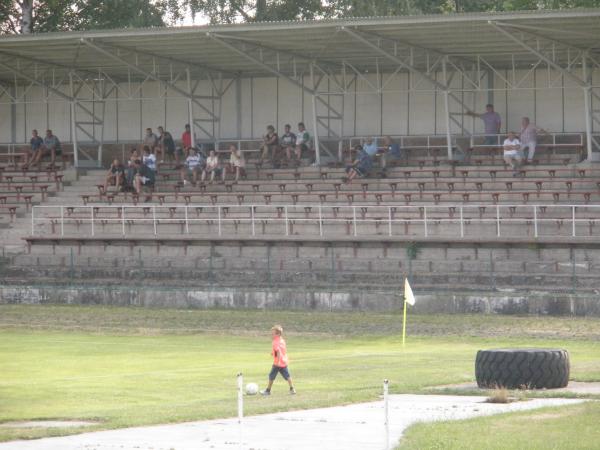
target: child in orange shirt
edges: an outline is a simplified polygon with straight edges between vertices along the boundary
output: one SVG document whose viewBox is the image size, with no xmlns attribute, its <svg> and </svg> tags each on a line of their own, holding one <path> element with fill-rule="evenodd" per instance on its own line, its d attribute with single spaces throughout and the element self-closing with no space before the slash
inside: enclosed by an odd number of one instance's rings
<svg viewBox="0 0 600 450">
<path fill-rule="evenodd" d="M 271 353 L 274 358 L 272 368 L 269 375 L 269 379 L 267 388 L 261 392 L 262 395 L 267 396 L 271 394 L 271 388 L 278 373 L 280 373 L 289 385 L 289 391 L 290 395 L 296 394 L 288 368 L 288 360 L 286 343 L 282 335 L 283 331 L 282 327 L 279 325 L 274 325 L 271 330 L 273 339 L 272 346 L 272 351 Z"/>
</svg>

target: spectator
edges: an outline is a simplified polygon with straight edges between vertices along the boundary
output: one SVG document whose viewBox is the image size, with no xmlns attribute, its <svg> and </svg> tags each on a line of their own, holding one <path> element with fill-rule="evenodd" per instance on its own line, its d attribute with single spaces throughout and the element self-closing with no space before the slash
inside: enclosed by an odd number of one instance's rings
<svg viewBox="0 0 600 450">
<path fill-rule="evenodd" d="M 143 159 L 142 157 L 143 164 L 153 171 L 156 172 L 157 169 L 156 164 L 156 156 L 152 153 L 150 148 L 148 146 L 144 146 L 143 153 Z"/>
<path fill-rule="evenodd" d="M 306 130 L 305 126 L 303 122 L 298 122 L 298 132 L 296 135 L 296 142 L 295 151 L 298 162 L 300 162 L 303 153 L 307 153 L 311 144 L 311 137 L 307 130 Z M 314 162 L 315 157 L 312 161 Z"/>
<path fill-rule="evenodd" d="M 504 156 L 504 160 L 506 164 L 511 166 L 513 170 L 513 176 L 517 176 L 518 172 L 517 170 L 521 163 L 522 159 L 521 144 L 515 133 L 511 131 L 508 134 L 507 139 L 505 139 L 503 144 Z"/>
<path fill-rule="evenodd" d="M 378 150 L 378 143 L 376 138 L 369 137 L 363 142 L 362 149 L 372 158 L 377 154 Z"/>
<path fill-rule="evenodd" d="M 116 186 L 116 193 L 123 186 L 125 179 L 125 169 L 118 159 L 115 159 L 112 163 L 106 175 L 104 187 L 104 192 L 107 193 L 109 185 L 113 185 Z"/>
<path fill-rule="evenodd" d="M 147 128 L 145 136 L 143 140 L 142 147 L 142 151 L 144 146 L 146 146 L 150 148 L 152 152 L 156 151 L 157 150 L 158 142 L 158 137 L 153 132 L 151 128 Z"/>
<path fill-rule="evenodd" d="M 135 176 L 137 172 L 135 161 L 139 159 L 139 153 L 135 147 L 130 150 L 130 155 L 128 160 L 126 176 L 126 188 L 132 190 L 134 187 Z"/>
<path fill-rule="evenodd" d="M 467 115 L 475 117 L 479 117 L 484 123 L 485 137 L 484 141 L 484 145 L 489 146 L 494 146 L 498 145 L 497 135 L 500 134 L 501 124 L 501 118 L 499 114 L 494 111 L 494 106 L 491 104 L 486 104 L 486 112 L 482 114 L 479 114 L 472 111 L 467 111 Z"/>
<path fill-rule="evenodd" d="M 181 138 L 184 154 L 187 157 L 190 149 L 192 148 L 192 140 L 191 129 L 189 124 L 185 124 L 185 130 L 182 135 Z"/>
<path fill-rule="evenodd" d="M 136 172 L 134 180 L 134 186 L 135 190 L 138 195 L 142 193 L 142 188 L 147 187 L 151 189 L 154 187 L 155 181 L 155 173 L 138 159 L 134 162 L 135 166 Z M 147 202 L 151 198 L 146 198 Z"/>
<path fill-rule="evenodd" d="M 268 158 L 274 160 L 278 151 L 279 143 L 279 139 L 277 134 L 273 126 L 269 125 L 267 128 L 267 134 L 263 136 L 263 143 L 261 147 L 262 152 L 261 155 L 261 162 Z"/>
<path fill-rule="evenodd" d="M 43 144 L 43 140 L 38 134 L 38 132 L 35 128 L 32 132 L 32 137 L 30 140 L 30 150 L 26 151 L 25 155 L 25 159 L 24 163 L 22 167 L 23 170 L 28 169 L 31 160 L 31 165 L 34 165 L 36 160 L 39 163 L 41 156 Z"/>
<path fill-rule="evenodd" d="M 172 135 L 161 126 L 160 126 L 157 128 L 160 134 L 158 140 L 158 145 L 162 153 L 162 158 L 161 162 L 164 162 L 165 155 L 167 157 L 170 163 L 175 159 L 175 164 L 179 166 L 179 159 L 180 157 L 179 152 L 176 151 L 175 143 Z"/>
<path fill-rule="evenodd" d="M 523 117 L 521 124 L 521 130 L 520 135 L 521 147 L 520 149 L 522 153 L 524 158 L 528 163 L 532 163 L 535 152 L 537 143 L 537 136 L 538 132 L 547 133 L 546 131 L 540 128 L 535 125 L 530 123 L 530 119 L 527 117 Z M 525 150 L 527 150 L 527 154 L 525 154 Z"/>
<path fill-rule="evenodd" d="M 382 139 L 385 146 L 385 152 L 382 158 L 382 167 L 385 168 L 387 164 L 387 160 L 401 160 L 401 152 L 400 147 L 398 143 L 394 142 L 390 136 L 386 136 Z"/>
<path fill-rule="evenodd" d="M 198 177 L 198 173 L 203 170 L 206 163 L 204 156 L 197 152 L 195 148 L 189 148 L 189 153 L 182 168 L 180 172 L 181 180 L 185 186 L 187 183 L 186 176 L 192 177 L 191 178 L 192 185 L 196 185 Z"/>
<path fill-rule="evenodd" d="M 207 159 L 205 168 L 202 173 L 201 181 L 204 182 L 206 178 L 207 174 L 210 174 L 210 183 L 212 184 L 216 176 L 221 176 L 222 171 L 220 165 L 219 159 L 215 151 L 216 150 L 211 150 L 208 158 Z"/>
<path fill-rule="evenodd" d="M 227 165 L 226 170 L 223 171 L 223 181 L 225 181 L 225 177 L 227 172 L 231 173 L 235 173 L 235 177 L 234 181 L 238 183 L 240 176 L 245 176 L 245 159 L 243 153 L 233 144 L 229 146 L 230 152 L 230 159 Z"/>
<path fill-rule="evenodd" d="M 56 156 L 62 154 L 61 144 L 58 138 L 52 134 L 52 130 L 47 130 L 46 135 L 41 146 L 31 160 L 30 165 L 38 165 L 38 170 L 41 163 L 41 159 L 45 156 L 50 155 L 51 157 L 50 166 L 54 168 Z"/>
<path fill-rule="evenodd" d="M 291 160 L 296 144 L 296 135 L 291 132 L 291 127 L 288 123 L 284 127 L 285 132 L 281 139 L 281 144 L 283 151 L 284 149 L 288 160 Z"/>
<path fill-rule="evenodd" d="M 361 145 L 358 145 L 354 148 L 357 154 L 356 158 L 351 165 L 346 168 L 347 177 L 343 177 L 342 181 L 347 184 L 351 183 L 354 178 L 358 177 L 362 177 L 366 176 L 372 167 L 372 157 L 363 149 Z"/>
</svg>

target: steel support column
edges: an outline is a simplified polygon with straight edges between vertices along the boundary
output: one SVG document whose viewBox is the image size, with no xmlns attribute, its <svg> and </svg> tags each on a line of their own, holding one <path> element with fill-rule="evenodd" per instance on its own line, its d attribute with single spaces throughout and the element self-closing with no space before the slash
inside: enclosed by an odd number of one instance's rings
<svg viewBox="0 0 600 450">
<path fill-rule="evenodd" d="M 193 93 L 191 80 L 190 69 L 186 68 L 187 89 L 189 93 L 188 102 L 188 122 L 190 125 L 191 141 L 191 145 L 193 149 L 195 146 L 195 132 L 193 108 L 193 100 L 192 102 Z"/>
<path fill-rule="evenodd" d="M 70 106 L 71 126 L 71 140 L 73 148 L 74 162 L 75 167 L 79 166 L 78 152 L 77 133 L 76 115 L 76 111 L 75 90 L 73 80 L 73 75 L 70 71 L 69 76 L 69 82 L 71 94 Z"/>
<path fill-rule="evenodd" d="M 447 151 L 448 159 L 452 160 L 453 158 L 452 139 L 451 134 L 450 116 L 449 101 L 449 91 L 447 73 L 447 56 L 444 56 L 442 62 L 442 71 L 444 83 L 446 87 L 443 92 L 445 111 L 446 138 L 447 142 Z"/>
<path fill-rule="evenodd" d="M 320 166 L 320 147 L 319 143 L 318 122 L 316 103 L 317 99 L 317 94 L 315 89 L 314 68 L 313 64 L 311 62 L 310 67 L 310 71 L 311 83 L 313 87 L 313 92 L 311 97 L 312 103 L 312 111 L 314 127 L 314 133 L 315 159 L 317 166 Z"/>
<path fill-rule="evenodd" d="M 589 83 L 587 54 L 585 52 L 582 56 L 582 68 L 583 78 L 587 85 L 583 87 L 584 99 L 584 112 L 585 116 L 586 138 L 587 154 L 588 162 L 592 161 L 593 146 L 592 125 L 592 116 L 593 112 L 591 106 L 591 84 Z"/>
</svg>

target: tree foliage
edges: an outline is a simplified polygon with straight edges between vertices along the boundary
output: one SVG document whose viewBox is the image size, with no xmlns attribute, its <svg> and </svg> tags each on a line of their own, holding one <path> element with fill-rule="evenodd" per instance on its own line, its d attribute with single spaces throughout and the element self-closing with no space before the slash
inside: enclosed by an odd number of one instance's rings
<svg viewBox="0 0 600 450">
<path fill-rule="evenodd" d="M 160 26 L 179 23 L 188 16 L 198 17 L 213 24 L 224 23 L 331 18 L 455 13 L 468 12 L 559 9 L 581 7 L 600 7 L 600 0 L 0 0 L 0 31 L 6 33 L 34 32 Z"/>
</svg>

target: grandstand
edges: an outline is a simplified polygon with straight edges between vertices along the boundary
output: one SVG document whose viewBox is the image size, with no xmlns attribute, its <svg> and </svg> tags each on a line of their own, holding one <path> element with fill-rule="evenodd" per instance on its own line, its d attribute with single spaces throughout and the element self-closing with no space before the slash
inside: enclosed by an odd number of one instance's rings
<svg viewBox="0 0 600 450">
<path fill-rule="evenodd" d="M 177 303 L 177 288 L 189 291 L 306 289 L 304 300 L 280 300 L 279 306 L 326 307 L 314 300 L 317 292 L 337 292 L 340 300 L 333 308 L 388 308 L 391 304 L 368 297 L 369 290 L 396 296 L 406 275 L 420 291 L 439 297 L 470 298 L 475 291 L 512 300 L 540 294 L 551 301 L 594 296 L 600 259 L 600 130 L 600 56 L 597 42 L 600 14 L 596 9 L 567 11 L 430 16 L 66 33 L 0 38 L 0 67 L 3 150 L 0 161 L 0 212 L 4 250 L 2 272 L 5 285 L 15 288 L 33 283 L 81 285 L 80 302 L 90 284 L 129 286 L 133 290 L 172 287 L 163 304 Z M 163 125 L 177 138 L 186 123 L 193 124 L 193 144 L 224 152 L 232 142 L 246 154 L 246 176 L 238 182 L 182 184 L 174 164 L 159 164 L 155 188 L 142 194 L 104 192 L 105 169 L 114 158 L 125 160 L 130 147 L 141 144 L 145 128 Z M 279 130 L 303 120 L 313 136 L 316 162 L 281 167 L 259 160 L 260 137 L 269 123 Z M 31 128 L 51 128 L 64 142 L 63 165 L 38 171 L 19 168 Z M 371 136 L 381 140 L 387 134 L 400 144 L 402 159 L 383 163 L 381 149 L 369 174 L 348 184 L 342 180 L 356 144 Z M 524 115 L 543 128 L 533 160 L 514 173 L 503 161 L 502 142 L 509 130 L 519 130 Z M 480 119 L 466 113 L 483 110 L 489 102 L 502 117 L 501 130 L 490 138 Z"/>
</svg>

